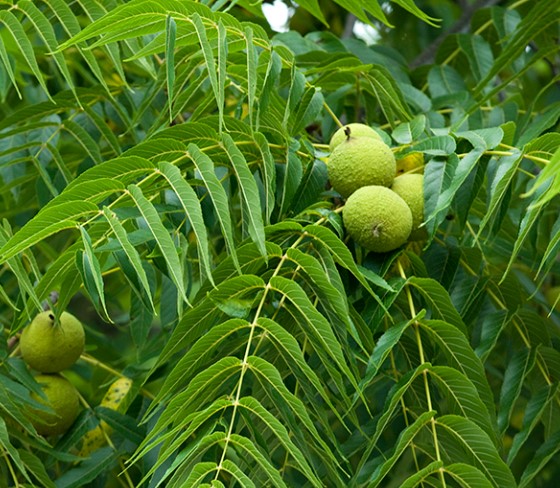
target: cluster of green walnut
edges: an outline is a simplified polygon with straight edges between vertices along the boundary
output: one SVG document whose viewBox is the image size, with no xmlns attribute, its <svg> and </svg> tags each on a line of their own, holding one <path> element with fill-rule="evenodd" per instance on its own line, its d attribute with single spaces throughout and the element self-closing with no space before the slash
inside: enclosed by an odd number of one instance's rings
<svg viewBox="0 0 560 488">
<path fill-rule="evenodd" d="M 38 314 L 33 320 L 23 331 L 20 338 L 19 346 L 22 357 L 29 367 L 38 373 L 34 378 L 40 386 L 44 395 L 31 394 L 34 400 L 44 405 L 50 410 L 34 408 L 30 412 L 30 419 L 38 434 L 46 436 L 55 436 L 65 433 L 74 422 L 79 412 L 79 396 L 76 388 L 59 373 L 72 366 L 78 359 L 84 350 L 85 340 L 84 328 L 79 320 L 69 313 L 63 312 L 57 320 L 53 311 L 46 311 Z"/>
<path fill-rule="evenodd" d="M 38 434 L 45 436 L 56 436 L 64 434 L 73 424 L 79 413 L 79 394 L 73 384 L 60 374 L 64 370 L 70 368 L 82 355 L 85 345 L 85 334 L 83 326 L 79 320 L 68 312 L 63 312 L 57 320 L 52 311 L 45 311 L 37 315 L 34 319 L 22 332 L 19 345 L 22 358 L 30 368 L 38 373 L 35 377 L 44 395 L 31 394 L 32 398 L 51 410 L 35 408 L 31 409 L 29 417 Z M 120 377 L 110 385 L 100 404 L 103 407 L 121 412 L 126 409 L 128 396 L 132 386 L 132 380 L 126 377 Z M 110 426 L 102 420 L 98 425 L 86 432 L 82 439 L 82 445 L 78 452 L 79 456 L 86 457 L 106 443 L 111 430 Z"/>
<path fill-rule="evenodd" d="M 423 174 L 408 172 L 398 175 L 396 159 L 391 149 L 374 129 L 364 124 L 352 123 L 337 130 L 330 141 L 331 154 L 328 163 L 328 174 L 331 185 L 346 201 L 342 213 L 344 225 L 349 235 L 364 248 L 377 253 L 385 253 L 398 248 L 410 240 L 417 240 L 424 233 L 419 228 L 424 219 Z M 423 163 L 412 163 L 409 158 L 403 164 L 405 170 Z"/>
</svg>

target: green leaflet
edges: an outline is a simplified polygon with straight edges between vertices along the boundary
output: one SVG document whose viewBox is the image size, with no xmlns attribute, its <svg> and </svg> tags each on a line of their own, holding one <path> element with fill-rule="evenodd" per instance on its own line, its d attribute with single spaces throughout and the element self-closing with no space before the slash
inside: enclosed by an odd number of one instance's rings
<svg viewBox="0 0 560 488">
<path fill-rule="evenodd" d="M 102 177 L 94 180 L 83 180 L 70 185 L 59 195 L 54 198 L 43 207 L 43 211 L 51 207 L 67 202 L 87 201 L 97 204 L 116 193 L 124 193 L 125 187 L 120 181 L 109 178 Z"/>
<path fill-rule="evenodd" d="M 166 27 L 165 31 L 166 35 L 166 48 L 165 52 L 166 62 L 166 71 L 167 79 L 166 79 L 168 94 L 168 100 L 170 123 L 173 119 L 173 114 L 172 101 L 174 97 L 175 67 L 175 61 L 174 57 L 175 53 L 176 27 L 176 21 L 168 14 L 166 21 Z"/>
<path fill-rule="evenodd" d="M 274 208 L 275 200 L 275 193 L 274 195 L 276 179 L 275 162 L 270 150 L 266 137 L 261 132 L 255 132 L 253 136 L 258 147 L 262 158 L 262 164 L 261 171 L 265 195 L 265 209 L 264 213 L 266 226 L 270 224 L 270 218 Z"/>
<path fill-rule="evenodd" d="M 41 483 L 43 487 L 50 488 L 55 488 L 55 486 L 43 464 L 39 457 L 32 453 L 26 450 L 21 449 L 18 451 L 22 462 L 25 466 L 28 472 Z"/>
<path fill-rule="evenodd" d="M 120 157 L 104 162 L 89 169 L 83 173 L 69 184 L 66 190 L 68 192 L 76 186 L 83 183 L 86 188 L 90 185 L 94 185 L 93 181 L 101 179 L 101 180 L 110 179 L 120 181 L 124 186 L 137 180 L 139 176 L 152 174 L 155 168 L 154 164 L 144 158 L 137 156 L 120 156 Z"/>
<path fill-rule="evenodd" d="M 417 486 L 421 486 L 422 482 L 428 478 L 436 475 L 441 472 L 444 467 L 444 463 L 441 461 L 434 461 L 423 468 L 419 470 L 414 474 L 408 478 L 402 483 L 400 488 L 412 488 Z"/>
<path fill-rule="evenodd" d="M 526 468 L 521 477 L 519 484 L 519 488 L 527 488 L 531 486 L 532 481 L 545 465 L 556 456 L 560 450 L 560 432 L 557 431 L 538 448 L 533 458 Z"/>
<path fill-rule="evenodd" d="M 306 440 L 310 434 L 322 449 L 314 448 L 315 453 L 320 455 L 326 464 L 340 467 L 339 463 L 315 426 L 311 417 L 305 408 L 305 404 L 289 391 L 282 379 L 278 370 L 272 365 L 263 359 L 253 356 L 251 360 L 252 364 L 259 365 L 252 370 L 256 377 L 269 393 L 270 399 L 274 399 L 276 404 L 281 398 L 282 402 L 275 405 L 278 410 L 277 415 L 282 418 L 285 423 L 292 426 L 293 435 L 297 438 L 301 446 L 307 450 L 307 444 Z M 327 403 L 331 403 L 320 385 L 317 390 L 323 395 Z M 275 329 L 270 326 L 272 321 L 266 320 L 268 326 L 267 333 Z M 333 468 L 331 476 L 336 477 L 337 473 Z M 307 388 L 302 378 L 301 383 L 303 388 Z M 300 353 L 301 363 L 304 355 Z M 298 422 L 292 422 L 295 416 Z M 329 405 L 333 410 L 336 414 L 334 407 Z M 266 321 L 262 318 L 261 323 Z M 306 368 L 312 372 L 311 368 Z M 317 380 L 316 376 L 312 379 Z"/>
<path fill-rule="evenodd" d="M 284 447 L 296 466 L 305 476 L 310 483 L 314 486 L 320 487 L 322 484 L 313 471 L 307 462 L 304 456 L 300 450 L 290 439 L 289 433 L 273 414 L 268 411 L 253 397 L 245 397 L 240 399 L 238 408 L 245 409 L 264 424 L 267 428 L 271 430 L 273 434 L 277 436 L 280 442 Z M 249 365 L 255 368 L 259 368 L 258 363 L 253 363 L 251 357 L 248 358 Z"/>
<path fill-rule="evenodd" d="M 459 34 L 457 39 L 459 46 L 466 56 L 475 80 L 482 80 L 491 71 L 494 60 L 493 52 L 489 43 L 482 37 L 478 35 L 464 34 Z"/>
<path fill-rule="evenodd" d="M 478 92 L 486 85 L 490 79 L 503 69 L 506 64 L 520 55 L 527 44 L 530 40 L 546 29 L 552 24 L 558 21 L 558 13 L 557 9 L 559 4 L 557 0 L 551 0 L 550 2 L 544 3 L 540 3 L 537 8 L 531 10 L 530 15 L 526 16 L 509 38 L 507 44 L 500 54 L 494 61 L 492 68 L 488 71 L 486 75 L 479 83 L 476 88 Z"/>
<path fill-rule="evenodd" d="M 219 181 L 214 172 L 214 166 L 212 160 L 205 154 L 194 144 L 189 144 L 188 149 L 189 154 L 192 158 L 194 164 L 214 205 L 223 235 L 234 262 L 238 266 L 233 235 L 233 231 L 228 203 L 228 198 L 225 191 Z"/>
<path fill-rule="evenodd" d="M 155 425 L 140 447 L 149 450 L 150 441 L 159 444 L 167 437 L 174 436 L 184 429 L 180 427 L 166 433 L 161 439 L 157 436 L 169 426 L 173 425 L 179 418 L 185 418 L 189 415 L 197 416 L 202 406 L 206 406 L 209 400 L 222 393 L 227 384 L 232 389 L 235 383 L 232 383 L 233 378 L 238 376 L 242 368 L 242 360 L 229 356 L 222 358 L 195 375 L 186 388 L 174 396 L 163 413 L 158 419 Z"/>
<path fill-rule="evenodd" d="M 445 466 L 444 470 L 448 477 L 459 483 L 462 487 L 467 488 L 473 487 L 488 488 L 494 486 L 488 478 L 483 474 L 481 470 L 471 465 L 458 462 Z"/>
<path fill-rule="evenodd" d="M 525 410 L 525 413 L 521 430 L 515 435 L 510 449 L 508 453 L 507 460 L 508 465 L 512 465 L 513 462 L 531 433 L 541 421 L 547 407 L 554 399 L 558 393 L 558 386 L 547 385 L 535 393 L 530 399 Z"/>
<path fill-rule="evenodd" d="M 202 485 L 202 481 L 207 478 L 208 475 L 211 474 L 217 470 L 217 464 L 213 462 L 200 462 L 192 469 L 190 474 L 183 484 L 185 488 L 189 488 Z"/>
<path fill-rule="evenodd" d="M 257 65 L 258 55 L 255 48 L 253 38 L 253 29 L 246 25 L 244 32 L 246 40 L 247 58 L 247 95 L 249 114 L 249 124 L 252 128 L 254 125 L 253 116 L 256 94 L 258 80 L 257 71 Z"/>
<path fill-rule="evenodd" d="M 378 298 L 363 275 L 360 271 L 347 247 L 342 242 L 332 231 L 324 227 L 312 225 L 303 229 L 304 235 L 309 237 L 327 249 L 337 263 L 349 270 L 372 295 L 382 305 Z"/>
<path fill-rule="evenodd" d="M 104 286 L 100 264 L 95 253 L 91 239 L 85 228 L 81 225 L 80 230 L 83 246 L 83 251 L 77 251 L 76 256 L 76 265 L 81 274 L 83 283 L 97 311 L 106 321 L 111 322 L 105 301 Z"/>
<path fill-rule="evenodd" d="M 207 33 L 201 17 L 198 13 L 194 13 L 191 18 L 197 34 L 206 65 L 208 74 L 213 90 L 215 99 L 218 106 L 220 120 L 219 127 L 220 134 L 223 127 L 224 82 L 225 59 L 223 59 L 224 49 L 223 42 L 218 41 L 219 46 L 218 65 L 216 69 L 216 63 L 213 52 L 208 41 Z M 224 33 L 222 24 L 219 24 L 218 31 L 218 36 L 223 38 Z"/>
<path fill-rule="evenodd" d="M 511 359 L 505 372 L 500 395 L 500 399 L 498 413 L 498 427 L 502 432 L 507 428 L 516 401 L 521 393 L 521 389 L 525 378 L 534 366 L 535 362 L 536 350 L 521 350 Z"/>
<path fill-rule="evenodd" d="M 298 284 L 282 277 L 276 276 L 271 279 L 269 283 L 271 289 L 280 293 L 290 305 L 287 309 L 299 326 L 306 334 L 332 378 L 339 386 L 341 397 L 346 398 L 341 372 L 354 386 L 358 386 L 354 375 L 348 367 L 339 343 L 336 338 L 328 321 L 315 309 L 305 293 Z"/>
<path fill-rule="evenodd" d="M 314 398 L 317 393 L 335 414 L 337 414 L 336 409 L 325 388 L 316 372 L 307 363 L 305 359 L 304 354 L 296 340 L 292 335 L 276 322 L 267 318 L 262 317 L 258 319 L 258 326 L 269 335 L 279 353 L 289 366 L 291 372 L 298 380 L 306 396 L 310 399 Z M 270 370 L 266 377 L 267 381 L 277 389 L 283 390 L 284 386 L 279 374 L 275 370 Z M 262 366 L 260 370 L 266 370 Z"/>
<path fill-rule="evenodd" d="M 437 320 L 420 320 L 419 325 L 426 334 L 436 343 L 446 356 L 449 365 L 460 371 L 472 382 L 485 405 L 486 410 L 488 415 L 495 421 L 494 408 L 494 397 L 487 380 L 483 364 L 475 354 L 464 334 L 451 324 Z"/>
<path fill-rule="evenodd" d="M 5 452 L 7 452 L 20 471 L 29 482 L 32 483 L 30 476 L 25 467 L 17 449 L 13 445 L 10 441 L 8 431 L 4 419 L 0 417 L 0 444 Z"/>
<path fill-rule="evenodd" d="M 158 213 L 148 199 L 146 199 L 139 187 L 131 184 L 128 188 L 129 192 L 153 236 L 156 241 L 166 263 L 167 263 L 169 276 L 176 286 L 179 292 L 179 298 L 189 304 L 183 280 L 183 267 L 181 263 L 175 246 L 167 230 L 160 219 Z"/>
<path fill-rule="evenodd" d="M 372 452 L 376 449 L 376 445 L 394 415 L 396 410 L 401 404 L 400 403 L 412 384 L 431 364 L 425 363 L 406 373 L 391 389 L 388 394 L 381 414 L 375 423 L 375 430 L 368 438 L 366 447 L 361 454 L 360 460 L 355 471 L 355 480 L 361 479 L 367 476 L 364 472 L 364 468 Z"/>
<path fill-rule="evenodd" d="M 412 442 L 421 429 L 422 429 L 431 421 L 435 414 L 432 410 L 431 412 L 426 412 L 421 415 L 409 426 L 401 432 L 399 439 L 391 455 L 383 464 L 379 466 L 369 478 L 367 486 L 374 488 L 378 486 L 382 483 L 385 476 L 391 469 L 399 458 Z"/>
<path fill-rule="evenodd" d="M 47 0 L 46 3 L 50 8 L 52 15 L 56 17 L 67 34 L 74 35 L 80 32 L 81 27 L 77 16 L 72 11 L 68 5 L 64 0 Z M 110 91 L 95 55 L 91 51 L 84 49 L 79 49 L 78 51 L 94 74 L 96 78 L 108 93 Z M 81 48 L 85 47 L 85 43 L 78 43 Z"/>
<path fill-rule="evenodd" d="M 426 215 L 425 221 L 428 222 L 440 214 L 447 213 L 448 209 L 461 186 L 475 168 L 480 159 L 483 154 L 483 150 L 477 150 L 475 149 L 465 156 L 458 162 L 454 173 L 449 185 L 441 189 L 441 192 L 438 196 L 435 205 L 430 209 L 430 213 Z M 439 218 L 438 224 L 441 220 Z"/>
<path fill-rule="evenodd" d="M 398 144 L 409 144 L 420 139 L 426 129 L 426 116 L 422 114 L 415 117 L 409 122 L 404 122 L 398 125 L 392 132 L 391 136 Z"/>
<path fill-rule="evenodd" d="M 227 342 L 232 340 L 231 336 L 235 336 L 242 332 L 244 336 L 248 336 L 249 332 L 250 323 L 244 319 L 234 318 L 226 321 L 212 328 L 195 342 L 185 355 L 176 363 L 173 369 L 167 377 L 162 387 L 158 393 L 157 403 L 172 396 L 187 386 L 192 377 L 206 366 L 209 360 L 217 351 L 222 351 L 223 346 L 227 346 Z"/>
<path fill-rule="evenodd" d="M 378 374 L 381 367 L 394 347 L 396 346 L 405 330 L 418 320 L 419 317 L 413 317 L 410 321 L 402 322 L 391 327 L 383 333 L 383 334 L 377 341 L 372 353 L 369 358 L 364 376 L 360 383 L 360 389 L 363 391 L 368 385 Z"/>
<path fill-rule="evenodd" d="M 249 275 L 240 275 L 225 281 L 208 293 L 207 297 L 191 309 L 186 311 L 181 320 L 173 332 L 168 343 L 160 355 L 158 363 L 162 364 L 181 349 L 194 342 L 210 328 L 216 318 L 222 316 L 222 312 L 216 304 L 223 301 L 241 299 L 255 295 L 264 288 L 265 283 L 260 277 Z"/>
<path fill-rule="evenodd" d="M 511 472 L 507 466 L 502 460 L 491 440 L 483 430 L 471 421 L 459 416 L 451 415 L 446 415 L 435 420 L 438 431 L 445 432 L 450 437 L 441 441 L 444 447 L 447 442 L 460 447 L 464 454 L 492 483 L 495 486 L 501 488 L 516 486 L 516 482 Z M 465 458 L 455 460 L 458 462 L 464 462 Z"/>
<path fill-rule="evenodd" d="M 111 447 L 107 446 L 96 451 L 86 460 L 78 465 L 78 467 L 69 470 L 56 480 L 56 488 L 78 488 L 95 479 L 117 459 L 117 453 Z"/>
<path fill-rule="evenodd" d="M 201 265 L 201 269 L 213 285 L 213 283 L 208 245 L 208 237 L 199 201 L 195 192 L 189 184 L 184 180 L 179 169 L 171 164 L 162 162 L 159 167 L 163 175 L 169 183 L 174 192 L 176 193 L 189 220 L 197 239 L 197 247 L 199 251 Z"/>
<path fill-rule="evenodd" d="M 434 366 L 428 369 L 430 376 L 436 382 L 441 393 L 449 400 L 450 406 L 449 410 L 455 412 L 477 424 L 488 436 L 496 446 L 499 444 L 495 427 L 491 422 L 492 417 L 480 398 L 479 394 L 474 384 L 464 375 L 455 369 L 447 366 Z"/>
<path fill-rule="evenodd" d="M 18 9 L 24 12 L 28 18 L 33 24 L 37 32 L 41 37 L 48 48 L 53 53 L 53 57 L 59 70 L 72 91 L 75 93 L 75 87 L 73 82 L 65 60 L 63 56 L 59 51 L 55 53 L 58 42 L 56 38 L 56 34 L 48 19 L 41 10 L 40 10 L 29 0 L 23 0 L 18 2 Z"/>
<path fill-rule="evenodd" d="M 43 239 L 64 229 L 78 227 L 79 219 L 85 217 L 90 217 L 98 212 L 97 206 L 92 203 L 83 201 L 68 202 L 48 208 L 40 212 L 8 240 L 0 249 L 0 260 L 4 262 L 19 253 L 39 242 Z"/>
<path fill-rule="evenodd" d="M 61 51 L 73 45 L 104 33 L 104 43 L 113 42 L 117 40 L 126 39 L 141 35 L 145 35 L 157 32 L 162 28 L 165 21 L 165 9 L 170 7 L 171 2 L 162 2 L 149 1 L 145 2 L 138 2 L 128 5 L 121 5 L 120 8 L 112 10 L 110 14 L 89 25 L 78 33 L 74 32 L 72 38 L 58 46 Z M 178 10 L 177 13 L 182 13 L 185 11 Z"/>
<path fill-rule="evenodd" d="M 421 278 L 413 276 L 408 279 L 408 283 L 418 290 L 423 296 L 427 304 L 433 311 L 436 316 L 453 325 L 466 335 L 466 328 L 461 317 L 454 307 L 446 290 L 435 280 L 428 278 Z"/>
<path fill-rule="evenodd" d="M 232 402 L 224 399 L 217 399 L 205 408 L 200 409 L 184 418 L 184 425 L 189 426 L 186 430 L 181 426 L 176 426 L 169 430 L 158 438 L 153 440 L 149 435 L 139 447 L 136 455 L 141 456 L 157 445 L 162 444 L 159 459 L 145 475 L 146 480 L 182 445 L 191 437 L 193 432 L 201 429 L 204 424 L 208 422 L 212 425 L 211 419 L 216 415 L 232 407 Z M 175 477 L 180 476 L 181 472 L 193 464 L 192 456 L 197 454 L 198 449 L 204 448 L 205 442 L 213 436 L 204 436 L 197 439 L 193 439 L 188 447 L 183 450 L 184 455 L 179 456 L 174 464 L 177 471 Z M 203 434 L 207 434 L 208 429 L 202 429 Z M 221 434 L 221 432 L 215 432 L 214 436 Z"/>
<path fill-rule="evenodd" d="M 96 163 L 101 163 L 102 159 L 98 144 L 82 126 L 72 120 L 68 119 L 62 126 L 65 131 L 72 135 L 79 144 L 93 160 Z"/>
<path fill-rule="evenodd" d="M 115 155 L 118 156 L 122 152 L 119 141 L 117 137 L 111 129 L 106 121 L 89 105 L 85 105 L 83 108 L 91 120 L 91 121 L 100 132 L 105 140 L 110 146 Z"/>
<path fill-rule="evenodd" d="M 245 228 L 264 256 L 266 256 L 266 250 L 264 245 L 265 237 L 264 227 L 261 212 L 260 200 L 257 186 L 254 178 L 242 153 L 237 147 L 230 134 L 224 133 L 222 139 L 224 146 L 240 188 L 243 208 L 243 223 Z"/>
<path fill-rule="evenodd" d="M 0 13 L 0 25 L 4 25 L 4 27 L 11 35 L 15 41 L 23 57 L 27 63 L 30 69 L 43 89 L 46 95 L 50 98 L 50 94 L 36 59 L 33 46 L 26 33 L 22 25 L 13 13 L 8 10 L 2 10 Z M 5 67 L 9 66 L 10 64 L 7 58 L 2 57 Z M 12 77 L 12 81 L 15 86 L 15 81 Z M 2 48 L 2 52 L 5 53 L 4 48 Z"/>
<path fill-rule="evenodd" d="M 234 434 L 232 436 L 231 442 L 233 446 L 237 447 L 238 452 L 253 459 L 257 464 L 265 473 L 272 485 L 279 488 L 284 488 L 287 486 L 282 479 L 278 470 L 273 467 L 267 459 L 255 445 L 252 441 L 242 436 Z"/>
<path fill-rule="evenodd" d="M 364 90 L 370 92 L 378 101 L 382 109 L 387 120 L 392 121 L 396 119 L 405 120 L 409 120 L 413 118 L 408 105 L 405 101 L 401 90 L 393 77 L 385 67 L 380 65 L 375 65 L 367 72 L 363 86 Z"/>
<path fill-rule="evenodd" d="M 518 151 L 513 151 L 512 156 L 503 156 L 498 159 L 499 165 L 495 173 L 489 189 L 490 201 L 487 207 L 486 214 L 479 225 L 478 236 L 480 236 L 483 230 L 491 220 L 495 218 L 499 206 L 502 202 L 513 180 L 515 174 L 522 158 L 522 154 Z"/>
<path fill-rule="evenodd" d="M 349 311 L 346 297 L 342 295 L 336 287 L 330 283 L 329 278 L 318 259 L 295 248 L 289 248 L 286 253 L 286 257 L 300 267 L 304 274 L 306 280 L 315 292 L 315 295 L 319 298 L 319 302 L 327 311 L 328 316 L 332 314 L 334 319 L 343 323 L 347 327 L 345 331 L 351 334 L 359 345 L 361 341 L 355 329 L 354 325 L 349 318 Z M 338 332 L 342 335 L 342 331 Z"/>
<path fill-rule="evenodd" d="M 147 276 L 142 264 L 140 256 L 134 246 L 130 242 L 127 235 L 127 231 L 117 217 L 115 213 L 105 206 L 103 209 L 103 213 L 109 224 L 115 236 L 135 271 L 146 295 L 149 299 L 152 310 L 154 309 L 154 306 L 149 285 Z"/>
<path fill-rule="evenodd" d="M 40 299 L 35 290 L 19 257 L 14 257 L 6 261 L 9 267 L 16 277 L 20 286 L 24 292 L 28 294 L 30 302 L 32 303 L 37 310 L 42 310 L 42 305 Z M 4 246 L 13 233 L 5 221 L 4 227 L 0 227 L 0 246 Z M 6 301 L 10 303 L 8 296 Z M 17 308 L 13 303 L 13 309 Z"/>
</svg>

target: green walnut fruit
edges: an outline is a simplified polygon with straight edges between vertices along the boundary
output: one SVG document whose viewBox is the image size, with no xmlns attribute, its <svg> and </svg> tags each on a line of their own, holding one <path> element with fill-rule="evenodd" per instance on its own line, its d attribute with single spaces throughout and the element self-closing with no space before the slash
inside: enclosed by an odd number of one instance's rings
<svg viewBox="0 0 560 488">
<path fill-rule="evenodd" d="M 374 185 L 389 187 L 392 183 L 396 174 L 396 163 L 393 153 L 389 147 L 382 141 L 368 137 L 350 137 L 335 148 L 328 161 L 328 177 L 333 188 L 345 198 L 349 196 L 360 187 Z"/>
<path fill-rule="evenodd" d="M 348 199 L 343 209 L 343 222 L 348 233 L 355 241 L 368 250 L 380 253 L 392 251 L 406 242 L 412 230 L 412 212 L 404 200 L 389 188 L 377 185 L 365 186 L 355 191 Z"/>
<path fill-rule="evenodd" d="M 423 175 L 419 174 L 403 174 L 395 178 L 391 187 L 391 189 L 401 197 L 407 204 L 412 212 L 413 222 L 413 231 L 417 229 L 424 219 L 424 202 L 423 179 Z"/>
<path fill-rule="evenodd" d="M 85 335 L 83 327 L 79 320 L 69 313 L 63 311 L 57 323 L 53 311 L 46 311 L 38 314 L 30 324 L 23 330 L 20 340 L 20 348 L 23 359 L 32 368 L 43 373 L 52 373 L 59 372 L 73 365 L 83 352 L 85 343 Z"/>
<path fill-rule="evenodd" d="M 372 128 L 367 125 L 359 123 L 350 123 L 338 129 L 333 135 L 330 141 L 329 148 L 331 152 L 341 143 L 349 137 L 370 137 L 378 140 L 382 140 L 381 136 Z"/>
<path fill-rule="evenodd" d="M 57 374 L 48 375 L 44 374 L 35 377 L 47 399 L 33 393 L 31 395 L 33 399 L 51 408 L 53 412 L 35 409 L 32 410 L 33 415 L 31 421 L 36 430 L 40 435 L 49 436 L 53 436 L 63 434 L 68 430 L 78 416 L 79 410 L 79 398 L 77 390 L 68 380 Z"/>
</svg>

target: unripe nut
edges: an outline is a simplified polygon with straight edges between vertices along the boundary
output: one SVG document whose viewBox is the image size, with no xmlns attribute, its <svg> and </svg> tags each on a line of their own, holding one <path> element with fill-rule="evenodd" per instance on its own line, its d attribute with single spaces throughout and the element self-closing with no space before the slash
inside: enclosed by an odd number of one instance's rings
<svg viewBox="0 0 560 488">
<path fill-rule="evenodd" d="M 68 312 L 62 312 L 58 324 L 55 320 L 55 314 L 51 311 L 46 311 L 38 314 L 30 324 L 23 330 L 20 340 L 20 348 L 23 359 L 32 368 L 43 373 L 56 373 L 68 368 L 74 364 L 83 352 L 85 343 L 85 335 L 83 327 L 79 320 Z"/>
</svg>

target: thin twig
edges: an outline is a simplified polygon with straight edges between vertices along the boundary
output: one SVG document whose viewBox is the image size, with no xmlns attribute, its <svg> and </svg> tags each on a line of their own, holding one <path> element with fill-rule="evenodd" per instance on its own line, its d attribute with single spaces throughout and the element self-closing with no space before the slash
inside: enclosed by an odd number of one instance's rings
<svg viewBox="0 0 560 488">
<path fill-rule="evenodd" d="M 461 16 L 450 28 L 443 32 L 418 56 L 409 64 L 412 69 L 423 65 L 433 63 L 436 53 L 440 46 L 449 35 L 466 31 L 468 28 L 472 18 L 476 11 L 485 8 L 498 4 L 502 0 L 479 0 L 469 7 L 464 8 Z"/>
</svg>

